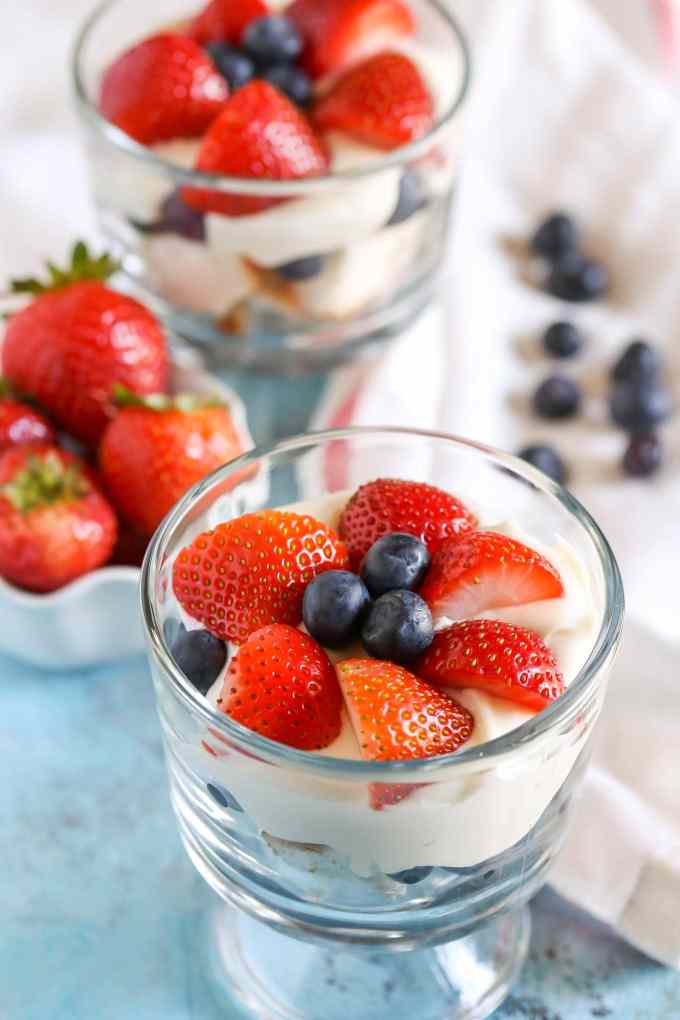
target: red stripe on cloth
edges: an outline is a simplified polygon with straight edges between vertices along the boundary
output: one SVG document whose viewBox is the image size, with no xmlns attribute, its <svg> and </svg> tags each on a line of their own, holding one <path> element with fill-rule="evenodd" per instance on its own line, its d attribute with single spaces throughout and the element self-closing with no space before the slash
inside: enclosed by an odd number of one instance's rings
<svg viewBox="0 0 680 1020">
<path fill-rule="evenodd" d="M 664 59 L 669 67 L 673 67 L 677 64 L 678 56 L 678 46 L 676 16 L 673 0 L 650 0 L 652 10 L 658 29 Z"/>
</svg>

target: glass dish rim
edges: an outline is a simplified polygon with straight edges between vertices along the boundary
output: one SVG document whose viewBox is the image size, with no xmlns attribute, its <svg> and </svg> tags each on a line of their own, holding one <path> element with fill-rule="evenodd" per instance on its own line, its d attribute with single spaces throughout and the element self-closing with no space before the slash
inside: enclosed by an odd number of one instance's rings
<svg viewBox="0 0 680 1020">
<path fill-rule="evenodd" d="M 258 446 L 213 472 L 187 492 L 164 519 L 150 542 L 143 562 L 140 591 L 142 618 L 149 646 L 184 706 L 223 733 L 229 743 L 271 763 L 337 778 L 379 782 L 412 781 L 414 777 L 432 779 L 437 773 L 466 765 L 481 767 L 501 764 L 527 745 L 533 745 L 566 722 L 575 720 L 588 700 L 597 675 L 618 644 L 621 635 L 625 603 L 621 572 L 607 539 L 588 511 L 570 492 L 521 459 L 490 446 L 445 432 L 392 426 L 357 426 L 303 433 L 266 446 Z M 445 442 L 478 453 L 546 494 L 554 497 L 587 533 L 598 556 L 606 587 L 601 627 L 587 659 L 565 694 L 537 715 L 506 734 L 482 745 L 425 759 L 382 762 L 340 759 L 287 747 L 246 728 L 213 709 L 184 676 L 172 659 L 154 608 L 153 591 L 161 554 L 170 538 L 194 503 L 218 487 L 226 477 L 264 458 L 357 436 L 376 437 L 414 437 Z"/>
<path fill-rule="evenodd" d="M 440 0 L 422 0 L 437 11 L 448 24 L 457 42 L 462 60 L 462 74 L 459 89 L 449 109 L 443 113 L 425 135 L 364 166 L 315 177 L 286 181 L 267 181 L 221 175 L 186 169 L 156 154 L 149 148 L 137 142 L 103 117 L 90 99 L 85 84 L 82 64 L 84 52 L 91 32 L 99 21 L 119 0 L 101 0 L 81 24 L 72 47 L 71 76 L 76 106 L 83 119 L 116 149 L 169 178 L 177 185 L 183 184 L 230 193 L 237 191 L 243 194 L 290 197 L 321 193 L 335 188 L 340 183 L 348 183 L 378 174 L 394 167 L 399 167 L 421 155 L 435 144 L 456 116 L 468 94 L 471 76 L 471 57 L 466 35 L 457 19 Z"/>
</svg>

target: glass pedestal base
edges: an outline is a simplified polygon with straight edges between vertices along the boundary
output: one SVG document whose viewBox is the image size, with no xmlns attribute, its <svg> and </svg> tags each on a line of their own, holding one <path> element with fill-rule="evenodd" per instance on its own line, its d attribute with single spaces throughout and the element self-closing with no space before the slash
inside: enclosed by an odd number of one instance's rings
<svg viewBox="0 0 680 1020">
<path fill-rule="evenodd" d="M 483 1020 L 505 999 L 526 957 L 530 928 L 528 908 L 519 909 L 456 941 L 421 950 L 403 951 L 349 946 L 341 943 L 313 944 L 284 935 L 223 904 L 208 916 L 207 927 L 209 977 L 225 1018 L 257 1020 L 414 1020 Z"/>
</svg>

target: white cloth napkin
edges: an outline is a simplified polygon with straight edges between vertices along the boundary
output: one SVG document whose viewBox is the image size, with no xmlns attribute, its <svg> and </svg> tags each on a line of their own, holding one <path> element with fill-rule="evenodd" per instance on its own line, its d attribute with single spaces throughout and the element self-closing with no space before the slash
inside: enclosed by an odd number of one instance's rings
<svg viewBox="0 0 680 1020">
<path fill-rule="evenodd" d="M 623 479 L 618 466 L 625 439 L 608 424 L 604 398 L 606 370 L 623 343 L 640 332 L 664 348 L 670 380 L 677 394 L 680 381 L 680 120 L 675 97 L 582 0 L 516 0 L 511 4 L 493 3 L 471 108 L 443 310 L 432 310 L 377 363 L 349 368 L 330 391 L 317 423 L 406 424 L 443 429 L 514 450 L 530 440 L 545 439 L 560 448 L 572 465 L 572 489 L 604 527 L 622 567 L 629 605 L 625 638 L 599 728 L 594 755 L 567 846 L 551 877 L 557 890 L 614 927 L 630 941 L 664 963 L 680 968 L 680 418 L 665 428 L 666 465 L 654 482 Z M 573 210 L 586 233 L 587 249 L 604 258 L 615 282 L 610 300 L 595 307 L 567 307 L 527 285 L 520 248 L 543 212 L 556 206 Z M 560 368 L 582 379 L 587 393 L 586 411 L 575 423 L 550 425 L 531 417 L 527 398 L 539 380 L 557 367 L 539 355 L 538 336 L 549 322 L 567 316 L 582 326 L 589 340 L 586 356 Z"/>
</svg>

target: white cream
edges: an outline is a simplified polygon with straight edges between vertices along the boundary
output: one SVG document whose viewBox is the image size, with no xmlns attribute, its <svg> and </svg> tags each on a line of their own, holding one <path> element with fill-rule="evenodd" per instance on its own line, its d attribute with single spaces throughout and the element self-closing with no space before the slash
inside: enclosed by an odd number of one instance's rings
<svg viewBox="0 0 680 1020">
<path fill-rule="evenodd" d="M 149 234 L 141 240 L 141 249 L 152 286 L 166 299 L 181 307 L 220 318 L 226 316 L 233 307 L 254 293 L 258 284 L 257 276 L 237 254 L 216 255 L 213 250 L 200 241 L 193 241 L 171 234 Z"/>
</svg>

